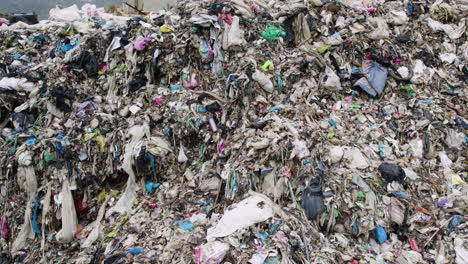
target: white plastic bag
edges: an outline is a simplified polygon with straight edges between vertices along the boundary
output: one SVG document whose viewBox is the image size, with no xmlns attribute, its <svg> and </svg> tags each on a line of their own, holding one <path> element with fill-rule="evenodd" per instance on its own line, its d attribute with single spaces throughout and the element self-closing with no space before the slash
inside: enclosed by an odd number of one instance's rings
<svg viewBox="0 0 468 264">
<path fill-rule="evenodd" d="M 239 22 L 239 17 L 237 16 L 233 16 L 233 21 L 231 25 L 230 26 L 227 22 L 225 25 L 225 29 L 223 35 L 223 41 L 222 46 L 224 50 L 227 50 L 229 47 L 234 46 L 241 46 L 246 44 L 246 42 L 243 36 L 244 35 L 244 31 L 240 29 Z"/>
<path fill-rule="evenodd" d="M 272 93 L 274 90 L 273 84 L 268 75 L 258 70 L 257 69 L 253 75 L 252 73 L 252 78 L 257 82 L 258 82 L 263 90 L 269 93 Z"/>
<path fill-rule="evenodd" d="M 82 5 L 81 11 L 84 17 L 100 18 L 101 17 L 104 12 L 105 14 L 105 9 L 101 7 L 102 8 L 97 8 L 96 5 L 88 4 L 89 3 Z"/>
<path fill-rule="evenodd" d="M 338 76 L 331 68 L 327 67 L 325 69 L 325 74 L 322 79 L 322 87 L 330 90 L 335 91 L 341 90 L 342 86 L 341 85 L 340 79 Z"/>
<path fill-rule="evenodd" d="M 181 163 L 188 161 L 188 159 L 184 151 L 183 145 L 181 143 L 180 145 L 178 158 L 178 162 Z"/>
<path fill-rule="evenodd" d="M 274 216 L 273 213 L 272 202 L 268 198 L 258 195 L 253 195 L 232 206 L 234 207 L 227 210 L 219 221 L 215 226 L 207 230 L 207 240 L 212 242 L 215 238 L 227 236 L 239 230 L 264 221 Z"/>
<path fill-rule="evenodd" d="M 107 203 L 111 196 L 107 196 L 105 200 L 102 204 L 99 210 L 96 220 L 87 227 L 92 228 L 92 229 L 87 238 L 82 242 L 81 247 L 82 248 L 86 248 L 90 246 L 101 236 L 102 232 L 102 226 L 101 221 L 104 215 L 105 209 Z M 85 230 L 81 231 L 85 233 Z"/>
<path fill-rule="evenodd" d="M 353 169 L 364 169 L 368 167 L 369 165 L 367 159 L 358 148 L 354 147 L 350 148 L 345 149 L 344 154 L 344 158 L 347 162 L 346 164 L 348 168 Z"/>
<path fill-rule="evenodd" d="M 25 78 L 13 78 L 5 77 L 0 80 L 0 87 L 5 88 L 10 90 L 14 90 L 19 92 L 22 91 L 30 92 L 37 88 L 35 84 L 31 82 L 30 82 Z"/>
<path fill-rule="evenodd" d="M 385 20 L 381 18 L 376 18 L 373 17 L 369 18 L 370 23 L 374 26 L 374 31 L 369 34 L 369 38 L 375 40 L 379 40 L 387 38 L 391 35 L 390 34 L 388 26 Z"/>
<path fill-rule="evenodd" d="M 293 147 L 294 147 L 291 153 L 290 159 L 292 159 L 295 157 L 299 158 L 297 159 L 302 159 L 309 156 L 310 155 L 310 151 L 308 150 L 307 143 L 303 140 L 296 140 L 292 142 Z"/>
<path fill-rule="evenodd" d="M 32 165 L 32 157 L 29 151 L 25 151 L 18 155 L 18 170 L 17 174 L 18 180 L 18 184 L 22 190 L 26 192 L 28 196 L 26 210 L 24 218 L 25 220 L 21 228 L 21 229 L 12 245 L 12 253 L 16 253 L 20 249 L 25 247 L 27 239 L 34 239 L 34 233 L 32 229 L 32 224 L 31 220 L 32 214 L 32 206 L 34 203 L 35 195 L 37 188 L 37 182 L 34 169 Z"/>
<path fill-rule="evenodd" d="M 137 146 L 141 144 L 141 140 L 145 135 L 149 135 L 149 128 L 148 124 L 145 124 L 141 126 L 134 126 L 130 128 L 127 135 L 131 137 L 130 142 L 125 146 L 125 150 L 123 163 L 122 168 L 129 176 L 127 181 L 127 185 L 124 193 L 114 206 L 106 212 L 106 219 L 114 212 L 132 214 L 132 207 L 135 200 L 137 196 L 136 192 L 137 188 L 136 178 L 135 174 L 133 170 L 134 158 L 134 150 Z"/>
<path fill-rule="evenodd" d="M 449 38 L 453 40 L 458 39 L 464 34 L 466 30 L 466 26 L 465 24 L 466 19 L 461 19 L 458 26 L 453 24 L 443 24 L 437 21 L 430 18 L 427 19 L 428 23 L 428 26 L 435 32 L 443 31 Z"/>
<path fill-rule="evenodd" d="M 335 146 L 330 149 L 329 157 L 330 161 L 332 164 L 337 163 L 341 161 L 344 155 L 344 148 L 340 146 Z"/>
<path fill-rule="evenodd" d="M 413 76 L 410 81 L 415 84 L 429 84 L 435 72 L 434 70 L 430 68 L 425 66 L 423 61 L 421 60 L 415 60 L 415 65 L 413 71 Z"/>
<path fill-rule="evenodd" d="M 56 6 L 56 8 L 52 8 L 49 12 L 49 20 L 57 21 L 62 22 L 70 22 L 81 19 L 80 11 L 76 5 L 72 5 L 72 6 L 65 8 L 61 9 L 60 7 Z"/>
<path fill-rule="evenodd" d="M 62 229 L 58 232 L 56 236 L 57 242 L 62 243 L 68 243 L 72 241 L 77 230 L 78 219 L 77 218 L 76 211 L 72 194 L 69 185 L 69 180 L 64 178 L 62 186 L 62 207 L 61 211 Z"/>
<path fill-rule="evenodd" d="M 408 16 L 407 16 L 405 11 L 402 11 L 392 10 L 388 13 L 387 17 L 387 21 L 391 24 L 397 25 L 401 25 L 406 24 L 409 20 Z"/>
<path fill-rule="evenodd" d="M 456 263 L 459 264 L 464 264 L 468 263 L 468 251 L 464 246 L 465 243 L 466 245 L 466 240 L 465 240 L 459 237 L 456 237 L 454 240 L 454 248 L 456 256 Z"/>
</svg>

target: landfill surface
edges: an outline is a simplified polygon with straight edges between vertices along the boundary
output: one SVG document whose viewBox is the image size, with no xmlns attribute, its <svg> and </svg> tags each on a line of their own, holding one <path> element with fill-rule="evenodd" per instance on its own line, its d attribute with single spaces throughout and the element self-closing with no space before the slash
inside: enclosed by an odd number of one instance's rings
<svg viewBox="0 0 468 264">
<path fill-rule="evenodd" d="M 201 264 L 238 263 L 264 264 L 317 263 L 399 263 L 468 263 L 467 115 L 468 49 L 466 32 L 468 1 L 300 0 L 229 0 L 225 1 L 178 1 L 172 8 L 150 13 L 127 14 L 118 6 L 108 10 L 91 5 L 51 8 L 48 20 L 38 21 L 34 14 L 10 14 L 0 19 L 0 263 L 193 263 Z"/>
</svg>

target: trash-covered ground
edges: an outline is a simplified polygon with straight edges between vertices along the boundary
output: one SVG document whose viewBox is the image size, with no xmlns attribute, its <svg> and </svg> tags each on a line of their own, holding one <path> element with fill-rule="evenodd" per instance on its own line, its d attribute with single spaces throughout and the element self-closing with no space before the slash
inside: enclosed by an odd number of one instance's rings
<svg viewBox="0 0 468 264">
<path fill-rule="evenodd" d="M 250 263 L 254 264 L 293 263 L 468 263 L 466 214 L 468 209 L 466 89 L 468 80 L 466 27 L 467 1 L 412 1 L 355 0 L 329 1 L 313 0 L 267 1 L 231 0 L 227 1 L 179 1 L 173 9 L 142 15 L 128 15 L 118 8 L 108 11 L 91 6 L 51 9 L 50 20 L 35 22 L 31 16 L 18 14 L 0 20 L 0 154 L 0 263 Z"/>
</svg>

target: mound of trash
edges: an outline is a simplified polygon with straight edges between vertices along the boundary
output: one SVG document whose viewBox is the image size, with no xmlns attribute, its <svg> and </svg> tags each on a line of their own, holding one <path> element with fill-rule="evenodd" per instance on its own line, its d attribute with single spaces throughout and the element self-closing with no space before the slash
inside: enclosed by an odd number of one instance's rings
<svg viewBox="0 0 468 264">
<path fill-rule="evenodd" d="M 109 11 L 90 5 L 52 8 L 48 20 L 38 21 L 34 14 L 12 14 L 0 20 L 0 263 L 195 263 L 200 264 L 239 263 L 261 264 L 316 263 L 439 263 L 468 263 L 466 214 L 468 209 L 466 89 L 468 80 L 468 44 L 466 36 L 467 1 L 299 0 L 223 0 L 214 1 L 178 1 L 172 8 L 149 13 L 128 14 L 116 7 Z"/>
</svg>

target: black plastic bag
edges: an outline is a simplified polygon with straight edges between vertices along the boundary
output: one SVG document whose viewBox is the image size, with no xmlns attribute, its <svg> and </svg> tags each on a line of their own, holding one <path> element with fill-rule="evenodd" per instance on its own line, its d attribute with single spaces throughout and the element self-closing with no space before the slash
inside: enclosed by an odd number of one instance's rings
<svg viewBox="0 0 468 264">
<path fill-rule="evenodd" d="M 73 89 L 69 88 L 66 89 L 61 86 L 57 86 L 51 91 L 51 95 L 55 97 L 55 104 L 57 108 L 63 112 L 71 112 L 71 108 L 72 102 L 71 102 L 75 97 L 75 92 Z"/>
<path fill-rule="evenodd" d="M 309 186 L 305 188 L 301 198 L 301 204 L 303 208 L 308 219 L 311 220 L 315 219 L 319 216 L 325 211 L 325 207 L 323 193 L 323 178 L 324 177 L 320 176 L 315 178 L 310 182 Z"/>
<path fill-rule="evenodd" d="M 387 163 L 382 163 L 378 168 L 378 169 L 381 173 L 382 177 L 388 182 L 391 182 L 396 181 L 402 183 L 403 183 L 406 177 L 406 175 L 403 169 L 399 166 L 395 164 Z"/>
<path fill-rule="evenodd" d="M 10 14 L 9 17 L 9 22 L 12 24 L 21 21 L 27 24 L 36 24 L 39 22 L 38 19 L 37 14 L 33 13 L 19 13 L 15 14 Z"/>
<path fill-rule="evenodd" d="M 99 64 L 97 58 L 93 55 L 91 54 L 87 51 L 83 51 L 80 55 L 75 62 L 75 65 L 85 71 L 89 77 L 93 77 L 98 75 L 97 74 L 99 69 Z"/>
</svg>

